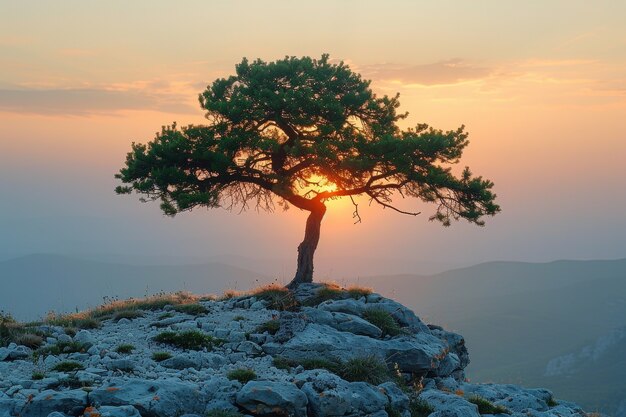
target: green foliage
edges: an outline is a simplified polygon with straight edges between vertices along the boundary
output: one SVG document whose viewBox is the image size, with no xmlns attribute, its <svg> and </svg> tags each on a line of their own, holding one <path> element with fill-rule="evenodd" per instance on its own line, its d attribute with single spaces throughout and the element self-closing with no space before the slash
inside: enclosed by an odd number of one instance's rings
<svg viewBox="0 0 626 417">
<path fill-rule="evenodd" d="M 126 319 L 131 320 L 142 317 L 145 315 L 139 310 L 133 309 L 129 309 L 125 310 L 117 311 L 113 317 L 113 321 L 117 322 L 122 319 Z"/>
<path fill-rule="evenodd" d="M 316 291 L 315 295 L 305 300 L 303 304 L 307 306 L 316 306 L 325 301 L 332 300 L 336 300 L 343 299 L 348 297 L 347 292 L 337 286 L 331 284 L 327 284 L 321 287 Z"/>
<path fill-rule="evenodd" d="M 424 400 L 419 398 L 410 398 L 409 409 L 411 417 L 426 417 L 434 412 L 434 408 Z"/>
<path fill-rule="evenodd" d="M 169 331 L 163 332 L 154 337 L 155 342 L 171 345 L 182 349 L 197 350 L 205 349 L 210 350 L 215 346 L 222 344 L 224 342 L 205 333 L 195 330 L 191 330 L 178 333 Z"/>
<path fill-rule="evenodd" d="M 476 405 L 480 414 L 511 414 L 511 412 L 506 408 L 502 406 L 493 404 L 493 403 L 479 396 L 474 395 L 467 398 L 467 401 Z"/>
<path fill-rule="evenodd" d="M 238 412 L 226 410 L 211 410 L 206 413 L 206 417 L 244 417 L 244 415 Z"/>
<path fill-rule="evenodd" d="M 57 316 L 51 315 L 46 321 L 47 324 L 65 327 L 68 328 L 73 328 L 93 330 L 101 327 L 101 322 L 97 318 L 89 316 L 79 315 L 69 315 Z"/>
<path fill-rule="evenodd" d="M 165 360 L 170 359 L 172 356 L 171 352 L 161 351 L 159 352 L 154 352 L 152 355 L 152 359 L 157 362 L 161 362 Z"/>
<path fill-rule="evenodd" d="M 227 375 L 228 379 L 232 380 L 236 380 L 243 384 L 245 384 L 248 382 L 257 378 L 257 376 L 253 369 L 246 368 L 241 368 L 230 371 Z"/>
<path fill-rule="evenodd" d="M 272 335 L 276 334 L 280 328 L 280 321 L 276 319 L 274 319 L 266 322 L 258 326 L 255 330 L 258 333 L 263 333 L 267 331 L 268 333 Z"/>
<path fill-rule="evenodd" d="M 209 311 L 205 307 L 200 304 L 182 304 L 174 306 L 175 311 L 195 316 L 205 314 Z"/>
<path fill-rule="evenodd" d="M 375 356 L 368 356 L 364 357 L 359 357 L 350 359 L 341 365 L 339 376 L 350 382 L 361 381 L 376 385 L 380 384 L 390 379 L 390 373 L 385 363 L 383 362 Z"/>
<path fill-rule="evenodd" d="M 291 362 L 285 358 L 279 356 L 275 357 L 274 357 L 272 362 L 274 367 L 280 369 L 289 371 L 291 368 Z"/>
<path fill-rule="evenodd" d="M 338 375 L 341 373 L 341 363 L 337 361 L 328 360 L 323 358 L 308 358 L 298 362 L 292 362 L 292 366 L 300 365 L 307 370 L 320 369 L 324 369 L 329 371 Z"/>
<path fill-rule="evenodd" d="M 62 372 L 73 372 L 84 369 L 84 367 L 81 363 L 74 361 L 64 361 L 57 363 L 52 369 L 53 371 Z"/>
<path fill-rule="evenodd" d="M 15 344 L 22 345 L 28 347 L 32 349 L 38 349 L 43 343 L 43 339 L 40 335 L 32 333 L 23 333 L 14 338 Z"/>
<path fill-rule="evenodd" d="M 554 407 L 558 405 L 558 402 L 553 398 L 555 397 L 550 396 L 546 402 L 549 407 Z"/>
<path fill-rule="evenodd" d="M 280 311 L 291 310 L 297 307 L 297 303 L 291 292 L 287 288 L 276 285 L 267 285 L 269 286 L 262 287 L 254 291 L 253 293 L 258 299 L 266 301 L 268 303 L 267 308 Z"/>
<path fill-rule="evenodd" d="M 389 417 L 402 417 L 402 415 L 400 411 L 394 407 L 389 404 L 385 407 L 385 411 L 387 412 L 388 416 Z"/>
<path fill-rule="evenodd" d="M 43 372 L 39 371 L 34 371 L 31 376 L 31 379 L 34 380 L 40 380 L 44 378 L 45 376 L 45 374 Z"/>
<path fill-rule="evenodd" d="M 394 336 L 398 335 L 403 331 L 399 325 L 392 315 L 386 311 L 378 308 L 367 308 L 363 313 L 363 318 L 376 326 L 382 330 L 382 334 L 383 336 L 387 335 Z"/>
<path fill-rule="evenodd" d="M 117 346 L 116 351 L 117 353 L 124 354 L 130 354 L 136 348 L 131 344 L 121 344 Z"/>
<path fill-rule="evenodd" d="M 66 342 L 62 341 L 58 341 L 56 344 L 50 345 L 39 349 L 38 352 L 42 355 L 50 354 L 55 355 L 66 353 L 79 353 L 84 352 L 88 349 L 85 345 L 79 342 L 73 341 Z"/>
<path fill-rule="evenodd" d="M 327 54 L 318 59 L 289 57 L 273 62 L 243 60 L 236 68 L 236 75 L 216 80 L 200 95 L 200 104 L 207 115 L 208 125 L 166 126 L 147 144 L 133 144 L 125 165 L 116 176 L 123 183 L 115 189 L 120 194 L 136 192 L 151 200 L 160 200 L 163 213 L 172 215 L 198 207 L 249 207 L 251 201 L 256 208 L 274 210 L 274 196 L 284 208 L 289 204 L 310 211 L 332 197 L 362 195 L 385 207 L 392 207 L 393 197 L 400 194 L 434 204 L 436 211 L 430 218 L 449 226 L 451 220 L 464 219 L 482 226 L 484 215 L 493 215 L 499 211 L 492 189 L 494 183 L 472 175 L 468 168 L 457 177 L 449 167 L 457 163 L 468 143 L 468 136 L 463 127 L 445 132 L 420 123 L 413 129 L 401 130 L 397 122 L 407 116 L 398 112 L 398 95 L 377 97 L 370 88 L 370 83 L 343 63 L 332 64 Z M 329 183 L 336 187 L 332 191 L 322 188 Z M 310 180 L 316 176 L 322 178 L 317 185 Z"/>
<path fill-rule="evenodd" d="M 354 286 L 347 289 L 348 294 L 351 298 L 359 300 L 362 297 L 372 294 L 372 289 L 370 288 Z"/>
</svg>

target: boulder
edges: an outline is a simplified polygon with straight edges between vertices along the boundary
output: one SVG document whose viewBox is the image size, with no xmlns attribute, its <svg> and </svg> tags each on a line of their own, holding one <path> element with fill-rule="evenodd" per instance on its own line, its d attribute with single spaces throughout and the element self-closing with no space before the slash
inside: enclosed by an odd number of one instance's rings
<svg viewBox="0 0 626 417">
<path fill-rule="evenodd" d="M 302 309 L 302 311 L 309 321 L 320 324 L 324 324 L 332 327 L 340 331 L 353 333 L 359 335 L 367 336 L 375 338 L 381 337 L 382 333 L 381 329 L 356 315 L 338 312 L 332 312 L 314 308 L 306 307 Z"/>
<path fill-rule="evenodd" d="M 116 407 L 108 406 L 103 406 L 98 409 L 101 417 L 141 417 L 141 416 L 138 410 L 132 406 L 120 406 Z"/>
<path fill-rule="evenodd" d="M 237 393 L 236 400 L 237 404 L 254 414 L 261 414 L 296 417 L 306 417 L 307 413 L 307 396 L 293 384 L 285 382 L 261 381 L 250 381 Z"/>
<path fill-rule="evenodd" d="M 480 417 L 477 406 L 471 403 L 462 397 L 455 394 L 433 389 L 430 389 L 421 391 L 419 398 L 427 403 L 436 411 L 428 417 L 436 416 L 441 417 Z"/>
<path fill-rule="evenodd" d="M 88 403 L 87 399 L 88 397 L 87 392 L 79 389 L 74 390 L 62 391 L 46 390 L 41 392 L 32 398 L 32 400 L 26 403 L 20 414 L 21 417 L 36 417 L 47 416 L 55 411 L 63 413 L 70 416 L 77 416 L 82 415 L 83 411 Z"/>
<path fill-rule="evenodd" d="M 90 392 L 90 400 L 95 407 L 108 406 L 118 406 L 131 405 L 138 410 L 142 417 L 169 417 L 175 415 L 187 413 L 202 413 L 204 409 L 204 398 L 200 393 L 197 385 L 172 379 L 148 380 L 137 378 L 122 379 L 118 378 L 113 378 L 106 384 Z"/>
</svg>

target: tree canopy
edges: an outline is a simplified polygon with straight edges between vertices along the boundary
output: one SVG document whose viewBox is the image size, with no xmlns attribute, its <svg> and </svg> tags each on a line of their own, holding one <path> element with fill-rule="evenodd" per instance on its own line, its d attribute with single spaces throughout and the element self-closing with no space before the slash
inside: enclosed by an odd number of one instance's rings
<svg viewBox="0 0 626 417">
<path fill-rule="evenodd" d="M 473 175 L 467 167 L 456 176 L 450 167 L 458 162 L 469 140 L 463 126 L 455 130 L 443 131 L 422 124 L 402 131 L 396 123 L 408 115 L 399 111 L 399 97 L 378 96 L 371 91 L 370 83 L 343 63 L 332 63 L 326 54 L 319 59 L 290 57 L 272 62 L 242 60 L 236 67 L 235 75 L 215 80 L 199 97 L 200 105 L 206 112 L 207 124 L 179 127 L 175 124 L 164 127 L 149 144 L 133 144 L 124 166 L 116 176 L 125 184 L 115 188 L 119 194 L 137 192 L 150 200 L 160 200 L 163 213 L 172 215 L 201 206 L 245 210 L 252 207 L 268 210 L 291 205 L 310 212 L 304 239 L 299 248 L 297 283 L 312 280 L 312 258 L 319 239 L 319 227 L 325 211 L 325 201 L 334 198 L 364 195 L 373 202 L 404 214 L 419 214 L 398 209 L 393 201 L 396 196 L 412 197 L 435 205 L 430 219 L 448 225 L 453 220 L 463 219 L 482 226 L 484 215 L 494 215 L 499 211 L 491 181 Z"/>
</svg>

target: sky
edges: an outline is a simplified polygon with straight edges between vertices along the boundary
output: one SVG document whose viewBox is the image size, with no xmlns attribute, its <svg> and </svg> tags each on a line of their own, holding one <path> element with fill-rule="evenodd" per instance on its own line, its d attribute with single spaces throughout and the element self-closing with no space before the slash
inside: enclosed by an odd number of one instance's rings
<svg viewBox="0 0 626 417">
<path fill-rule="evenodd" d="M 115 196 L 113 175 L 120 169 L 132 142 L 148 142 L 162 125 L 206 122 L 196 97 L 214 79 L 230 75 L 243 57 L 269 61 L 289 56 L 314 56 L 329 53 L 333 61 L 343 61 L 372 82 L 372 89 L 379 95 L 400 93 L 401 110 L 410 112 L 403 129 L 424 122 L 437 128 L 452 129 L 465 124 L 471 140 L 461 163 L 494 182 L 502 212 L 481 227 L 457 222 L 447 229 L 427 220 L 433 208 L 418 206 L 425 214 L 412 218 L 359 202 L 363 223 L 354 226 L 349 202 L 332 202 L 323 223 L 316 272 L 324 277 L 425 271 L 493 260 L 548 261 L 559 259 L 601 259 L 626 257 L 626 24 L 625 1 L 385 1 L 326 1 L 304 2 L 270 1 L 12 1 L 0 0 L 0 260 L 32 253 L 55 253 L 97 256 L 116 256 L 159 261 L 245 258 L 277 261 L 275 273 L 287 276 L 295 269 L 296 246 L 302 238 L 306 213 L 293 209 L 287 212 L 238 214 L 220 210 L 199 210 L 167 219 L 155 204 L 141 204 L 135 196 Z M 414 207 L 414 201 L 402 201 L 402 207 Z"/>
</svg>

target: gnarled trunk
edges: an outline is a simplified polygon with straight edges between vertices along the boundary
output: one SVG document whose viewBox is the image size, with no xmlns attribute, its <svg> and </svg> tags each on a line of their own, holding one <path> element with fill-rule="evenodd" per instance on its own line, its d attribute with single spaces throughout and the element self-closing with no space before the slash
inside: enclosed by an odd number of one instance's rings
<svg viewBox="0 0 626 417">
<path fill-rule="evenodd" d="M 297 271 L 293 280 L 289 283 L 288 288 L 294 288 L 303 283 L 310 283 L 313 279 L 313 257 L 319 241 L 321 222 L 326 211 L 325 205 L 321 203 L 313 210 L 311 210 L 307 219 L 304 239 L 298 247 Z"/>
</svg>

